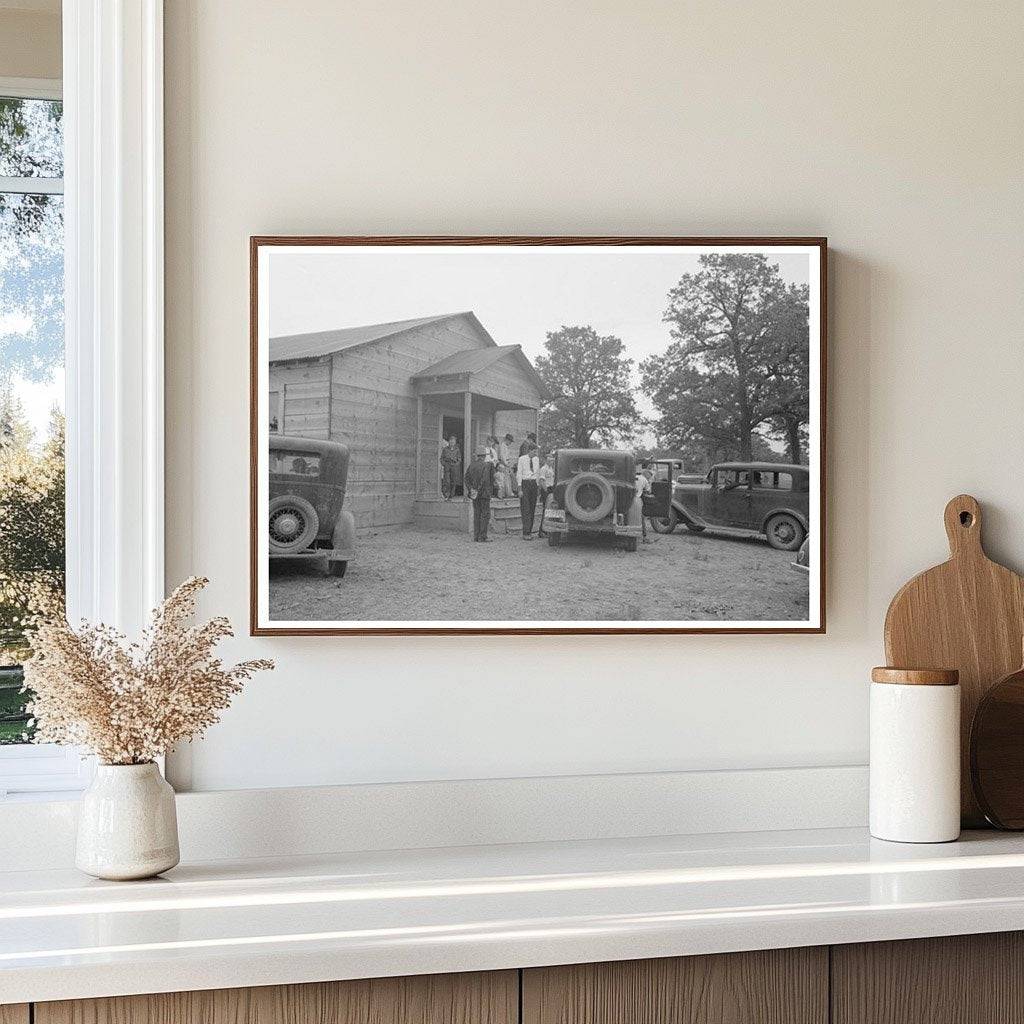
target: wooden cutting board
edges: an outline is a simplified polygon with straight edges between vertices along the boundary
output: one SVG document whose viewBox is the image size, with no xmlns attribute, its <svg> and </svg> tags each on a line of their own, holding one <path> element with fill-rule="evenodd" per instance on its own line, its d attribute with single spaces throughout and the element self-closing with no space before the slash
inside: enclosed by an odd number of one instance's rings
<svg viewBox="0 0 1024 1024">
<path fill-rule="evenodd" d="M 946 504 L 944 518 L 951 559 L 912 578 L 893 598 L 886 615 L 884 639 L 887 664 L 899 668 L 951 668 L 959 670 L 962 695 L 961 752 L 961 814 L 964 827 L 983 827 L 986 821 L 972 793 L 969 754 L 970 728 L 979 701 L 991 685 L 1020 667 L 1021 643 L 1024 632 L 1024 578 L 987 558 L 982 547 L 982 511 L 977 501 L 969 495 L 959 495 Z"/>
</svg>

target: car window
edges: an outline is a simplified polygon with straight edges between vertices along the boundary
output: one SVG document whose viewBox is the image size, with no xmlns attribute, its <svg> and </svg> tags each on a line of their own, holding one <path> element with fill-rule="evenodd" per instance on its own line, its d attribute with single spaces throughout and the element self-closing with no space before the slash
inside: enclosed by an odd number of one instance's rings
<svg viewBox="0 0 1024 1024">
<path fill-rule="evenodd" d="M 670 467 L 668 464 L 660 463 L 656 463 L 652 466 L 654 473 L 654 482 L 662 482 L 670 480 Z"/>
<path fill-rule="evenodd" d="M 270 472 L 275 473 L 295 476 L 318 477 L 320 472 L 320 457 L 316 455 L 278 451 L 270 453 Z"/>
<path fill-rule="evenodd" d="M 729 491 L 747 487 L 749 486 L 749 472 L 745 470 L 717 470 L 716 486 L 718 490 L 725 491 Z"/>
<path fill-rule="evenodd" d="M 615 476 L 615 468 L 614 464 L 608 461 L 596 459 L 573 459 L 570 464 L 570 473 L 575 474 L 586 472 L 591 472 L 606 476 Z"/>
</svg>

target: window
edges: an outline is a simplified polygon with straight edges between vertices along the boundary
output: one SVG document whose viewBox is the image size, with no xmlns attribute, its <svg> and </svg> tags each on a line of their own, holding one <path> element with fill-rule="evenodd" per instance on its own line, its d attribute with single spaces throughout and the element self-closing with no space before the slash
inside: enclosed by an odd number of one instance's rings
<svg viewBox="0 0 1024 1024">
<path fill-rule="evenodd" d="M 64 284 L 63 117 L 61 100 L 39 96 L 5 96 L 0 84 L 0 746 L 18 745 L 31 738 L 31 724 L 25 710 L 20 664 L 29 653 L 23 625 L 27 616 L 63 602 L 65 581 L 64 474 Z"/>
<path fill-rule="evenodd" d="M 719 491 L 729 491 L 741 488 L 748 488 L 750 483 L 749 472 L 745 470 L 725 469 L 718 469 L 716 477 L 716 486 Z"/>
</svg>

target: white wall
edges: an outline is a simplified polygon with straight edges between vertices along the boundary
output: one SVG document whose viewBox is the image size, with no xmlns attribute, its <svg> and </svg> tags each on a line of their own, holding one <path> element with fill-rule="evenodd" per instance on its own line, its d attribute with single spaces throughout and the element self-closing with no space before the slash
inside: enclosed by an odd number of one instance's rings
<svg viewBox="0 0 1024 1024">
<path fill-rule="evenodd" d="M 912 573 L 946 556 L 941 513 L 948 496 L 968 490 L 984 501 L 989 553 L 1024 568 L 1024 299 L 1021 292 L 1024 160 L 1024 5 L 960 2 L 641 2 L 614 0 L 456 0 L 282 4 L 276 0 L 167 0 L 168 582 L 197 570 L 214 579 L 206 609 L 227 612 L 242 631 L 247 620 L 247 237 L 253 233 L 828 234 L 830 241 L 829 629 L 825 637 L 238 639 L 230 653 L 275 657 L 279 670 L 252 685 L 217 729 L 192 751 L 193 784 L 199 789 L 553 773 L 858 763 L 866 759 L 866 679 L 881 654 L 881 625 L 889 595 Z"/>
<path fill-rule="evenodd" d="M 0 5 L 0 77 L 60 79 L 62 73 L 60 0 L 47 0 L 43 3 L 30 4 L 27 0 L 1 0 Z"/>
</svg>

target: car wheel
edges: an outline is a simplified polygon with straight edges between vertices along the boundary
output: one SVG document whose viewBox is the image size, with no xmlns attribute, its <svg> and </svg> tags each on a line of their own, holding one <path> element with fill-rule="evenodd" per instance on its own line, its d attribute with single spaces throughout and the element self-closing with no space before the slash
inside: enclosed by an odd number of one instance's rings
<svg viewBox="0 0 1024 1024">
<path fill-rule="evenodd" d="M 772 516 L 768 521 L 765 528 L 765 534 L 770 546 L 778 550 L 793 551 L 798 549 L 804 541 L 805 529 L 796 517 L 787 513 L 781 513 Z"/>
<path fill-rule="evenodd" d="M 328 562 L 328 570 L 330 575 L 340 578 L 345 576 L 348 562 L 345 560 L 336 560 Z"/>
<path fill-rule="evenodd" d="M 269 506 L 269 548 L 271 554 L 286 554 L 300 552 L 309 546 L 315 539 L 319 530 L 319 518 L 313 506 L 305 499 L 296 495 L 281 495 L 271 500 Z"/>
<path fill-rule="evenodd" d="M 651 525 L 655 532 L 662 534 L 669 534 L 673 532 L 678 524 L 679 520 L 678 516 L 673 509 L 668 517 L 653 517 L 650 519 Z"/>
<path fill-rule="evenodd" d="M 589 523 L 598 522 L 606 517 L 613 509 L 615 502 L 614 488 L 606 478 L 595 472 L 584 472 L 572 478 L 566 487 L 564 498 L 564 506 L 567 512 L 579 521 Z"/>
</svg>

